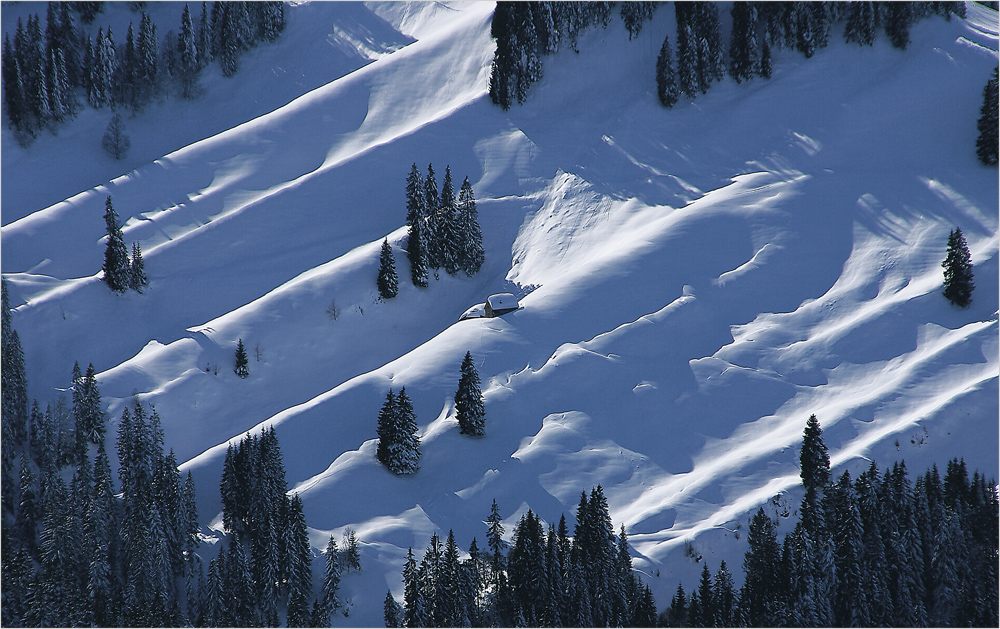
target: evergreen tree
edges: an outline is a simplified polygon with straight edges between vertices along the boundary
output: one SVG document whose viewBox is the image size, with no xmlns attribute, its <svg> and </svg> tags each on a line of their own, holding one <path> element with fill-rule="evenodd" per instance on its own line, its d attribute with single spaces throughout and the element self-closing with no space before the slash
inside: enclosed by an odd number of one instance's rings
<svg viewBox="0 0 1000 629">
<path fill-rule="evenodd" d="M 676 79 L 671 56 L 671 49 L 669 41 L 669 35 L 665 36 L 657 59 L 656 72 L 657 94 L 662 105 L 671 109 L 678 99 L 678 91 Z"/>
<path fill-rule="evenodd" d="M 873 46 L 876 35 L 876 16 L 875 3 L 868 1 L 858 1 L 849 3 L 847 21 L 844 34 L 845 42 L 854 42 L 860 45 Z"/>
<path fill-rule="evenodd" d="M 974 287 L 972 266 L 970 253 L 964 236 L 960 228 L 950 231 L 948 242 L 946 259 L 941 263 L 944 270 L 944 296 L 949 299 L 952 303 L 964 308 L 968 307 L 971 302 L 971 297 Z"/>
<path fill-rule="evenodd" d="M 772 75 L 772 70 L 771 49 L 769 37 L 766 33 L 762 42 L 760 65 L 759 75 L 764 78 L 770 78 Z"/>
<path fill-rule="evenodd" d="M 312 588 L 311 564 L 311 554 L 306 523 L 303 513 L 301 499 L 297 493 L 288 502 L 288 519 L 286 524 L 290 542 L 289 565 L 289 595 L 287 623 L 289 627 L 302 627 L 309 623 L 310 617 L 307 600 Z"/>
<path fill-rule="evenodd" d="M 725 560 L 722 561 L 714 579 L 712 594 L 716 609 L 716 618 L 715 625 L 721 627 L 733 627 L 740 626 L 737 605 L 732 576 L 727 567 Z"/>
<path fill-rule="evenodd" d="M 391 590 L 387 590 L 383 608 L 384 626 L 390 628 L 403 627 L 403 609 L 396 601 L 392 595 Z"/>
<path fill-rule="evenodd" d="M 341 604 L 337 597 L 341 579 L 339 553 L 335 539 L 331 535 L 325 553 L 325 568 L 322 587 L 319 597 L 314 605 L 312 622 L 314 626 L 329 626 L 331 613 L 339 608 Z"/>
<path fill-rule="evenodd" d="M 126 291 L 131 283 L 131 268 L 128 253 L 125 244 L 118 217 L 109 195 L 106 201 L 106 209 L 104 217 L 106 226 L 107 240 L 103 270 L 105 283 L 114 291 L 121 293 Z"/>
<path fill-rule="evenodd" d="M 998 164 L 998 88 L 998 71 L 995 67 L 993 75 L 984 88 L 981 112 L 978 122 L 977 155 L 984 164 L 993 165 Z"/>
<path fill-rule="evenodd" d="M 148 280 L 145 274 L 141 248 L 138 242 L 133 242 L 131 263 L 130 270 L 130 288 L 131 288 L 141 293 L 143 287 L 148 286 Z"/>
<path fill-rule="evenodd" d="M 622 2 L 620 6 L 620 12 L 621 18 L 629 34 L 630 41 L 639 34 L 644 22 L 652 19 L 654 11 L 658 8 L 659 3 L 653 2 Z"/>
<path fill-rule="evenodd" d="M 441 264 L 450 275 L 454 275 L 459 269 L 461 264 L 462 246 L 456 215 L 457 209 L 450 167 L 447 165 L 440 198 L 440 205 L 437 210 L 435 217 L 436 224 L 434 230 L 438 235 Z"/>
<path fill-rule="evenodd" d="M 130 139 L 126 132 L 124 123 L 119 112 L 114 112 L 102 138 L 102 146 L 106 152 L 114 158 L 120 160 L 124 158 L 130 148 Z"/>
<path fill-rule="evenodd" d="M 345 533 L 344 538 L 343 564 L 346 570 L 351 571 L 361 571 L 360 555 L 357 536 L 353 528 L 348 528 Z"/>
<path fill-rule="evenodd" d="M 760 65 L 760 53 L 757 40 L 757 7 L 751 2 L 738 1 L 733 3 L 731 12 L 733 25 L 731 38 L 729 74 L 738 82 L 751 79 L 758 73 Z"/>
<path fill-rule="evenodd" d="M 180 35 L 178 39 L 179 53 L 179 75 L 182 96 L 189 99 L 194 97 L 197 93 L 198 75 L 202 67 L 199 60 L 198 35 L 195 29 L 188 5 L 186 2 L 182 14 Z"/>
<path fill-rule="evenodd" d="M 508 110 L 514 101 L 516 84 L 516 60 L 519 54 L 515 48 L 513 14 L 515 2 L 498 2 L 491 23 L 491 37 L 498 43 L 491 68 L 489 80 L 489 93 L 493 103 L 500 106 L 504 110 Z"/>
<path fill-rule="evenodd" d="M 398 278 L 396 274 L 392 250 L 386 238 L 383 243 L 380 254 L 380 266 L 377 281 L 378 290 L 382 299 L 390 299 L 395 297 L 398 293 Z"/>
<path fill-rule="evenodd" d="M 423 627 L 428 626 L 428 620 L 425 603 L 419 581 L 419 572 L 413 554 L 411 547 L 408 552 L 408 558 L 403 570 L 404 596 L 403 627 Z"/>
<path fill-rule="evenodd" d="M 748 625 L 752 627 L 771 626 L 776 625 L 776 614 L 780 607 L 782 597 L 780 571 L 780 557 L 781 551 L 778 545 L 774 525 L 761 507 L 752 518 L 748 533 L 748 548 L 744 560 L 745 581 L 740 593 L 741 608 Z"/>
<path fill-rule="evenodd" d="M 466 176 L 461 187 L 458 200 L 456 220 L 458 249 L 457 254 L 457 268 L 463 270 L 467 276 L 475 275 L 483 265 L 485 257 L 474 192 L 468 179 Z"/>
<path fill-rule="evenodd" d="M 377 431 L 379 439 L 376 455 L 379 461 L 393 473 L 399 475 L 414 474 L 419 467 L 419 439 L 416 434 L 417 428 L 412 404 L 402 388 L 397 396 L 390 390 L 380 412 Z"/>
<path fill-rule="evenodd" d="M 238 377 L 245 379 L 249 376 L 248 359 L 245 348 L 240 337 L 235 354 L 235 366 L 234 371 Z"/>
<path fill-rule="evenodd" d="M 698 90 L 698 44 L 693 35 L 691 27 L 679 17 L 686 14 L 679 9 L 683 3 L 679 3 L 674 5 L 678 10 L 678 52 L 677 73 L 680 92 L 689 98 L 694 98 Z"/>
<path fill-rule="evenodd" d="M 406 181 L 406 203 L 407 211 L 406 222 L 409 227 L 407 245 L 407 253 L 411 268 L 411 279 L 415 287 L 427 287 L 427 257 L 426 216 L 425 197 L 423 191 L 423 183 L 418 168 L 414 162 Z"/>
<path fill-rule="evenodd" d="M 467 352 L 461 366 L 461 376 L 455 397 L 456 413 L 460 428 L 460 433 L 475 436 L 483 436 L 485 432 L 485 412 L 482 393 L 480 387 L 480 379 L 470 352 Z"/>
<path fill-rule="evenodd" d="M 887 3 L 883 5 L 884 23 L 884 29 L 894 47 L 905 50 L 910 41 L 909 28 L 914 19 L 912 3 L 905 1 Z"/>
<path fill-rule="evenodd" d="M 671 627 L 683 627 L 688 625 L 688 609 L 687 598 L 683 586 L 679 584 L 674 596 L 671 600 L 670 604 L 663 614 L 661 620 L 662 626 Z"/>
<path fill-rule="evenodd" d="M 428 164 L 428 170 L 423 189 L 424 199 L 424 210 L 428 213 L 427 220 L 426 241 L 422 241 L 426 252 L 428 266 L 436 270 L 442 266 L 441 240 L 442 236 L 438 229 L 437 210 L 440 205 L 440 199 L 432 164 Z"/>
</svg>

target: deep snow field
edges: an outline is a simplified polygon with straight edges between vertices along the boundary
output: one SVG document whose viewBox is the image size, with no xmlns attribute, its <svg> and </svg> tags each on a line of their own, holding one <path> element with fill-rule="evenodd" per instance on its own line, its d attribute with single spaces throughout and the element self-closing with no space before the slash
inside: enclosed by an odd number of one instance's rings
<svg viewBox="0 0 1000 629">
<path fill-rule="evenodd" d="M 665 111 L 656 100 L 653 72 L 663 35 L 675 36 L 672 6 L 663 7 L 632 43 L 618 19 L 581 37 L 579 49 L 544 58 L 545 79 L 533 86 L 526 104 L 502 112 L 487 97 L 493 3 L 357 4 L 314 2 L 287 5 L 288 27 L 278 42 L 251 50 L 234 80 L 207 71 L 199 101 L 168 100 L 127 121 L 133 150 L 118 163 L 99 148 L 109 112 L 85 109 L 76 121 L 22 150 L 5 128 L 2 137 L 2 266 L 26 356 L 30 395 L 44 404 L 68 387 L 73 361 L 94 362 L 114 433 L 123 407 L 135 395 L 158 408 L 167 442 L 196 480 L 201 522 L 209 539 L 222 527 L 218 483 L 228 441 L 272 424 L 278 433 L 290 488 L 302 495 L 319 577 L 327 538 L 352 526 L 361 541 L 363 571 L 345 576 L 340 595 L 351 604 L 344 625 L 381 625 L 385 589 L 402 596 L 400 571 L 409 546 L 420 556 L 432 532 L 454 529 L 460 547 L 484 538 L 491 501 L 497 499 L 509 534 L 529 506 L 548 522 L 572 516 L 581 492 L 603 484 L 615 526 L 626 524 L 635 562 L 663 610 L 680 580 L 691 586 L 702 568 L 689 555 L 741 566 L 748 514 L 762 504 L 797 505 L 798 448 L 808 415 L 820 418 L 836 473 L 904 459 L 912 473 L 963 456 L 970 467 L 998 477 L 998 171 L 975 160 L 976 124 L 984 86 L 997 62 L 997 12 L 969 3 L 967 20 L 934 18 L 915 25 L 905 53 L 882 39 L 871 49 L 844 44 L 838 25 L 828 46 L 808 61 L 795 51 L 776 51 L 772 79 L 716 83 L 707 94 Z M 471 182 L 477 198 L 487 263 L 475 278 L 441 276 L 425 290 L 412 287 L 404 251 L 405 179 L 413 162 Z M 387 391 L 405 386 L 414 403 L 422 436 L 422 469 L 412 477 L 394 477 L 374 460 L 376 416 Z M 104 200 L 111 194 L 128 242 L 140 241 L 150 285 L 144 294 L 113 295 L 101 281 Z M 487 436 L 476 440 L 459 435 L 452 401 L 465 351 L 474 355 L 486 398 Z M 940 293 L 947 236 L 960 225 L 973 253 L 976 288 L 970 309 L 955 309 Z M 387 235 L 395 249 L 401 294 L 385 304 L 375 300 L 379 245 Z M 507 289 L 520 295 L 523 309 L 500 318 L 456 322 L 465 308 Z M 182 4 L 150 3 L 161 33 L 179 24 Z M 97 18 L 121 37 L 133 17 L 122 2 Z M 251 348 L 250 377 L 241 381 L 231 369 L 237 338 Z M 18 16 L 45 8 L 3 4 L 3 30 L 11 32 Z M 333 300 L 341 311 L 336 321 L 326 313 Z"/>
</svg>

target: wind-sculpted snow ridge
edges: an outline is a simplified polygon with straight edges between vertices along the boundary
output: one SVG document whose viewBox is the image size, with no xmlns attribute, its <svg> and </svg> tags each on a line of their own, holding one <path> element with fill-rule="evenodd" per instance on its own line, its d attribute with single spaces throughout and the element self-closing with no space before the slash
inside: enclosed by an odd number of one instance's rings
<svg viewBox="0 0 1000 629">
<path fill-rule="evenodd" d="M 672 12 L 661 10 L 632 43 L 620 23 L 582 35 L 578 52 L 550 56 L 526 103 L 503 113 L 485 98 L 492 51 L 489 3 L 372 3 L 369 8 L 409 46 L 384 49 L 373 62 L 266 114 L 3 227 L 3 265 L 28 363 L 31 394 L 45 401 L 67 384 L 73 360 L 93 361 L 112 417 L 135 394 L 158 408 L 170 447 L 194 476 L 204 534 L 220 527 L 219 477 L 228 443 L 267 426 L 276 429 L 291 490 L 300 493 L 315 549 L 352 527 L 361 541 L 363 571 L 344 575 L 342 597 L 352 603 L 349 624 L 379 625 L 385 587 L 401 597 L 400 571 L 409 546 L 418 555 L 434 531 L 483 546 L 485 519 L 495 498 L 509 534 L 529 507 L 548 523 L 572 517 L 581 492 L 602 483 L 615 525 L 624 523 L 640 570 L 663 608 L 681 579 L 693 583 L 702 566 L 687 557 L 741 565 L 747 514 L 764 504 L 772 514 L 794 516 L 798 482 L 798 448 L 807 417 L 818 415 L 836 473 L 903 459 L 915 470 L 959 456 L 988 475 L 998 475 L 998 230 L 996 172 L 975 162 L 975 124 L 984 85 L 997 61 L 995 12 L 970 4 L 968 20 L 926 20 L 915 26 L 908 51 L 832 43 L 808 61 L 792 51 L 777 52 L 771 81 L 725 82 L 669 111 L 658 104 L 650 77 L 664 32 L 674 34 Z M 412 287 L 407 270 L 404 183 L 412 162 L 473 183 L 486 247 L 486 266 L 473 278 L 440 274 L 425 290 Z M 419 473 L 394 477 L 375 460 L 377 414 L 387 392 L 405 387 L 413 402 L 422 440 Z M 104 200 L 109 193 L 126 222 L 125 239 L 141 241 L 150 286 L 144 294 L 111 295 L 100 280 Z M 955 309 L 941 295 L 946 236 L 961 225 L 971 248 L 977 287 L 968 310 Z M 487 417 L 485 438 L 460 436 L 453 401 L 465 352 L 470 351 L 481 379 Z M 517 292 L 522 309 L 499 318 L 456 322 L 461 313 L 493 292 Z M 401 281 L 397 298 L 379 301 L 375 284 L 382 239 L 392 245 Z M 251 356 L 247 381 L 233 374 L 233 351 L 241 338 Z M 359 28 L 342 41 L 367 41 Z"/>
</svg>

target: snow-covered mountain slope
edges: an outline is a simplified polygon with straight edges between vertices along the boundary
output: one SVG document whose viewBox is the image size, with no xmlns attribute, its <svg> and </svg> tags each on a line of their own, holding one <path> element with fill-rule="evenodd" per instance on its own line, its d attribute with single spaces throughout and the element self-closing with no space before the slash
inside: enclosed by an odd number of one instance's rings
<svg viewBox="0 0 1000 629">
<path fill-rule="evenodd" d="M 483 522 L 495 497 L 510 529 L 529 506 L 549 522 L 572 513 L 582 491 L 603 483 L 614 522 L 627 525 L 637 560 L 662 608 L 681 577 L 690 583 L 700 568 L 683 553 L 689 540 L 715 569 L 721 557 L 739 566 L 747 512 L 783 492 L 796 499 L 798 445 L 807 416 L 818 415 L 837 470 L 905 458 L 911 470 L 958 456 L 990 475 L 998 474 L 998 172 L 976 162 L 974 147 L 983 86 L 997 62 L 997 13 L 969 3 L 967 20 L 929 20 L 914 26 L 909 50 L 846 46 L 839 37 L 808 61 L 792 51 L 777 53 L 773 79 L 738 85 L 727 79 L 696 100 L 665 111 L 656 100 L 652 69 L 664 34 L 674 32 L 672 10 L 662 10 L 631 44 L 620 23 L 584 34 L 579 50 L 545 58 L 545 76 L 523 105 L 503 113 L 485 96 L 492 50 L 489 3 L 313 5 L 289 5 L 289 29 L 274 48 L 262 47 L 245 61 L 245 74 L 293 63 L 316 68 L 329 33 L 351 30 L 339 20 L 380 25 L 374 61 L 304 94 L 290 77 L 231 87 L 288 104 L 231 127 L 230 93 L 212 84 L 199 102 L 163 106 L 216 132 L 166 148 L 166 131 L 113 178 L 96 142 L 106 123 L 98 115 L 27 150 L 31 162 L 15 160 L 8 131 L 4 133 L 2 261 L 26 355 L 31 396 L 47 401 L 67 386 L 73 361 L 94 362 L 113 419 L 133 394 L 157 406 L 168 443 L 196 478 L 201 518 L 207 527 L 219 527 L 219 474 L 228 441 L 267 424 L 277 430 L 291 487 L 302 494 L 315 548 L 350 525 L 361 539 L 364 570 L 345 579 L 352 624 L 379 625 L 385 588 L 401 593 L 399 573 L 408 547 L 423 548 L 431 532 L 453 529 L 461 546 L 485 535 Z M 422 291 L 410 286 L 404 251 L 404 179 L 413 163 L 470 180 L 476 192 L 487 255 L 484 269 L 473 278 L 443 276 Z M 422 429 L 422 469 L 412 478 L 393 477 L 374 461 L 376 415 L 387 391 L 406 386 Z M 101 280 L 104 199 L 110 194 L 124 221 L 126 241 L 141 241 L 151 285 L 145 294 L 111 295 Z M 953 227 L 961 226 L 972 251 L 977 287 L 970 309 L 956 310 L 940 295 L 945 244 Z M 452 401 L 464 352 L 475 356 L 486 399 L 487 437 L 459 436 Z M 499 319 L 455 322 L 468 306 L 513 287 L 525 308 Z M 379 304 L 375 284 L 379 245 L 386 236 L 395 246 L 401 295 Z M 248 381 L 232 374 L 233 353 L 238 337 L 252 350 Z M 155 110 L 133 122 L 133 143 L 154 126 L 173 129 Z M 75 149 L 93 159 L 49 167 L 39 165 Z"/>
</svg>

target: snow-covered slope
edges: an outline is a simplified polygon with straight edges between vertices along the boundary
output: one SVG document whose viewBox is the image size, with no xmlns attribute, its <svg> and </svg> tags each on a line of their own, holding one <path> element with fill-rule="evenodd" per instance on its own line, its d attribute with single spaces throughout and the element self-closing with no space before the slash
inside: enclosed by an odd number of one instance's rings
<svg viewBox="0 0 1000 629">
<path fill-rule="evenodd" d="M 352 526 L 362 542 L 363 572 L 345 579 L 352 624 L 379 625 L 385 587 L 401 594 L 399 574 L 408 547 L 423 548 L 431 532 L 453 529 L 462 547 L 479 537 L 494 497 L 511 526 L 529 506 L 549 521 L 571 514 L 582 491 L 603 483 L 614 522 L 627 525 L 637 560 L 662 607 L 681 577 L 692 583 L 698 568 L 681 549 L 690 540 L 715 568 L 720 557 L 738 561 L 745 544 L 732 534 L 755 508 L 783 491 L 795 502 L 798 445 L 807 416 L 818 415 L 835 465 L 843 468 L 904 458 L 913 470 L 957 456 L 990 475 L 998 474 L 998 174 L 975 161 L 975 125 L 983 87 L 997 61 L 997 13 L 970 3 L 968 20 L 929 20 L 914 26 L 910 50 L 848 47 L 839 39 L 811 59 L 779 52 L 772 80 L 739 85 L 727 79 L 693 102 L 665 111 L 656 100 L 651 74 L 663 35 L 674 31 L 672 11 L 662 10 L 632 43 L 619 23 L 585 34 L 579 50 L 550 57 L 526 104 L 503 113 L 485 96 L 492 49 L 489 3 L 341 5 L 289 5 L 289 29 L 274 48 L 262 47 L 243 63 L 245 74 L 298 64 L 317 69 L 331 33 L 354 32 L 340 41 L 369 41 L 374 61 L 305 93 L 291 77 L 237 84 L 275 106 L 240 118 L 228 107 L 233 94 L 212 84 L 197 103 L 164 105 L 181 121 L 202 117 L 204 135 L 162 134 L 117 173 L 99 154 L 100 115 L 20 153 L 4 131 L 2 263 L 26 354 L 31 395 L 45 401 L 67 385 L 73 361 L 94 362 L 112 418 L 134 394 L 158 407 L 168 444 L 195 475 L 203 524 L 218 527 L 218 479 L 227 442 L 263 425 L 276 426 L 291 487 L 302 495 L 315 547 Z M 403 251 L 404 179 L 412 163 L 469 179 L 476 192 L 487 255 L 485 268 L 473 278 L 443 276 L 424 291 L 411 287 Z M 423 441 L 422 469 L 411 478 L 395 478 L 374 461 L 376 417 L 385 392 L 404 386 L 414 402 Z M 140 240 L 151 285 L 145 294 L 111 295 L 100 279 L 104 199 L 110 194 L 124 220 L 126 241 Z M 970 309 L 956 310 L 940 295 L 945 242 L 957 224 L 973 250 L 977 288 Z M 475 356 L 486 399 L 487 437 L 459 436 L 452 401 L 464 352 Z M 379 244 L 386 236 L 395 246 L 402 287 L 398 298 L 377 304 L 375 284 Z M 466 307 L 508 288 L 521 293 L 524 309 L 501 318 L 455 322 Z M 262 351 L 245 382 L 231 372 L 236 339 Z M 173 129 L 154 110 L 135 119 L 132 143 L 155 125 Z M 93 159 L 41 165 L 77 150 Z"/>
</svg>

